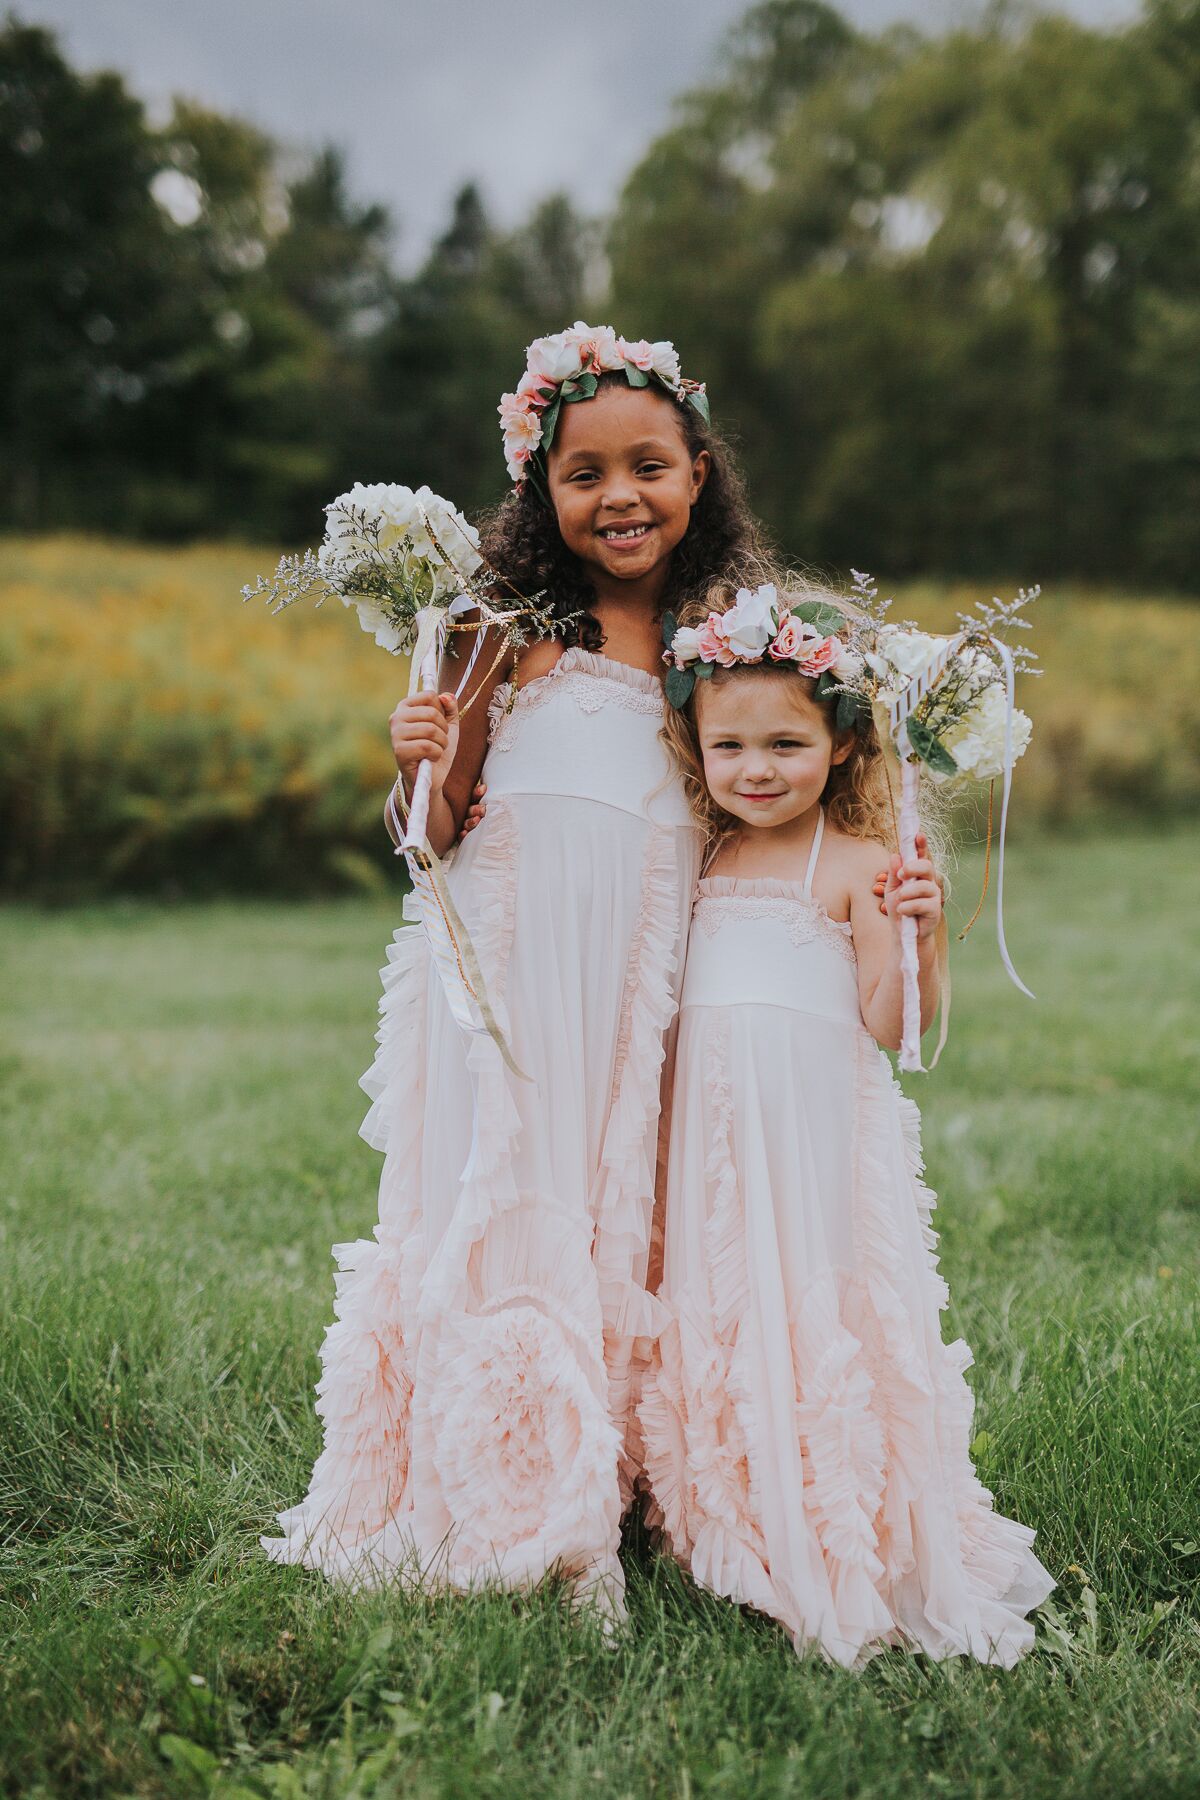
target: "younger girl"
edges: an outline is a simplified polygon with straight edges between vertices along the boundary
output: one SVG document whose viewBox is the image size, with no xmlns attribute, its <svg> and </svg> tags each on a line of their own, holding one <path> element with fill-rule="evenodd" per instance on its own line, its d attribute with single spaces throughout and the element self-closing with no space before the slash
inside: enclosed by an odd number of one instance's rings
<svg viewBox="0 0 1200 1800">
<path fill-rule="evenodd" d="M 922 1182 L 917 1107 L 903 1097 L 877 1044 L 898 1047 L 901 1027 L 900 918 L 917 919 L 924 1026 L 935 1008 L 941 891 L 923 836 L 909 866 L 891 856 L 882 914 L 872 889 L 891 822 L 882 750 L 872 725 L 835 730 L 836 696 L 820 702 L 797 661 L 814 656 L 771 586 L 684 616 L 690 654 L 716 663 L 666 729 L 713 853 L 695 903 L 681 1007 L 668 1169 L 665 1270 L 660 1296 L 670 1310 L 641 1405 L 650 1481 L 672 1548 L 702 1585 L 781 1619 L 797 1642 L 852 1667 L 886 1644 L 1011 1664 L 1034 1641 L 1027 1615 L 1055 1585 L 1031 1551 L 1034 1532 L 996 1514 L 969 1461 L 972 1397 L 962 1375 L 972 1359 L 964 1341 L 943 1345 L 938 1314 L 948 1298 L 933 1255 L 932 1195 Z"/>
<path fill-rule="evenodd" d="M 527 1585 L 556 1568 L 620 1611 L 619 1518 L 640 1462 L 633 1412 L 637 1376 L 660 1318 L 647 1284 L 663 1040 L 673 1016 L 700 840 L 662 742 L 661 616 L 754 549 L 754 531 L 737 479 L 708 423 L 703 391 L 681 378 L 674 350 L 581 325 L 531 345 L 519 389 L 500 403 L 509 469 L 518 486 L 483 533 L 486 559 L 518 593 L 547 595 L 561 620 L 556 635 L 492 664 L 495 648 L 485 640 L 460 719 L 453 658 L 441 693 L 401 702 L 390 721 L 397 766 L 409 791 L 422 758 L 434 763 L 428 838 L 440 854 L 459 836 L 482 769 L 488 788 L 487 814 L 448 860 L 450 889 L 469 931 L 521 1080 L 487 1037 L 465 1039 L 453 1020 L 419 930 L 400 930 L 389 954 L 377 1058 L 362 1084 L 374 1100 L 361 1134 L 385 1155 L 374 1239 L 334 1246 L 340 1270 L 317 1396 L 326 1436 L 305 1500 L 278 1516 L 285 1535 L 262 1542 L 273 1559 L 312 1566 L 341 1581 Z"/>
</svg>

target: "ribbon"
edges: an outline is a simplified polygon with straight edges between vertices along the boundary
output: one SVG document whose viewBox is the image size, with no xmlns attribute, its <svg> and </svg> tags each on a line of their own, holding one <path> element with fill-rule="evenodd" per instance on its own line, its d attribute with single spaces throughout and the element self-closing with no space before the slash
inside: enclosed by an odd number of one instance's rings
<svg viewBox="0 0 1200 1800">
<path fill-rule="evenodd" d="M 1004 861 L 1007 817 L 1013 771 L 1012 730 L 1014 707 L 1014 671 L 1012 655 L 1008 646 L 999 640 L 992 640 L 1004 667 L 1006 690 L 1006 709 L 1002 800 L 998 847 L 997 872 L 997 935 L 999 951 L 1004 968 L 1016 987 L 1030 998 L 1036 997 L 1017 974 L 1008 951 L 1004 930 L 1003 917 Z"/>
<path fill-rule="evenodd" d="M 918 929 L 916 918 L 905 914 L 900 921 L 902 983 L 903 987 L 902 1030 L 899 1063 L 901 1071 L 920 1071 L 923 1067 L 920 1052 L 920 1003 L 917 941 Z M 906 865 L 915 857 L 915 838 L 918 825 L 917 800 L 920 767 L 911 752 L 901 759 L 901 796 L 899 830 L 901 854 Z"/>
</svg>

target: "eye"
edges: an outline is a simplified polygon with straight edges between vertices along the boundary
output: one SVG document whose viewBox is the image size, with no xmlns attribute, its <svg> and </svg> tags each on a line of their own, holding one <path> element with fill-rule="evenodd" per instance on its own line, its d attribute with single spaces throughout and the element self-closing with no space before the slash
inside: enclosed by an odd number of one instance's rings
<svg viewBox="0 0 1200 1800">
<path fill-rule="evenodd" d="M 596 471 L 585 469 L 578 471 L 569 478 L 571 483 L 577 484 L 583 481 L 589 481 L 596 478 Z"/>
<path fill-rule="evenodd" d="M 791 738 L 780 738 L 775 740 L 774 747 L 778 749 L 784 749 L 788 750 L 804 748 L 806 744 L 804 740 L 798 740 Z"/>
<path fill-rule="evenodd" d="M 649 462 L 639 465 L 638 474 L 653 474 L 664 471 L 667 466 L 665 463 L 660 462 Z"/>
<path fill-rule="evenodd" d="M 727 739 L 715 741 L 710 747 L 714 749 L 725 750 L 737 750 L 741 748 L 740 740 Z"/>
</svg>

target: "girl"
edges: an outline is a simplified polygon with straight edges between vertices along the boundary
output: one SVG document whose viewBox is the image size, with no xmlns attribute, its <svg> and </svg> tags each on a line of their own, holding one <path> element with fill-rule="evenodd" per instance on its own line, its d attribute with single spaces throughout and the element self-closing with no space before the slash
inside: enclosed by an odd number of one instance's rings
<svg viewBox="0 0 1200 1800">
<path fill-rule="evenodd" d="M 675 351 L 583 325 L 531 345 L 525 377 L 500 406 L 514 491 L 486 527 L 485 557 L 516 591 L 553 598 L 560 628 L 467 685 L 461 712 L 450 692 L 402 701 L 390 720 L 399 778 L 409 790 L 422 758 L 434 763 L 428 838 L 440 854 L 460 835 L 482 768 L 490 794 L 486 817 L 448 859 L 450 889 L 475 944 L 499 1021 L 525 1080 L 515 1077 L 489 1038 L 464 1039 L 451 1017 L 418 932 L 397 931 L 385 971 L 378 1055 L 361 1083 L 373 1100 L 361 1134 L 385 1155 L 375 1240 L 337 1245 L 337 1320 L 325 1337 L 318 1403 L 326 1435 L 306 1499 L 278 1516 L 285 1536 L 261 1540 L 270 1555 L 354 1583 L 425 1578 L 463 1588 L 488 1580 L 520 1587 L 556 1567 L 619 1614 L 618 1521 L 640 1461 L 632 1411 L 637 1377 L 660 1319 L 647 1283 L 663 1039 L 673 1015 L 700 840 L 663 746 L 660 617 L 665 603 L 694 594 L 733 559 L 755 554 L 754 528 L 728 457 L 708 425 L 703 391 L 680 377 Z M 476 668 L 488 672 L 495 648 L 485 641 Z"/>
<path fill-rule="evenodd" d="M 902 1012 L 899 920 L 917 919 L 924 1028 L 936 1007 L 941 889 L 923 836 L 913 863 L 891 856 L 882 915 L 872 888 L 891 818 L 882 748 L 871 722 L 836 731 L 836 695 L 821 701 L 797 662 L 814 656 L 771 586 L 684 615 L 689 653 L 715 663 L 665 729 L 713 853 L 696 899 L 681 1007 L 667 1182 L 665 1269 L 660 1295 L 669 1312 L 641 1404 L 649 1478 L 672 1548 L 701 1584 L 781 1619 L 796 1641 L 851 1667 L 889 1643 L 1010 1664 L 1034 1642 L 1027 1615 L 1055 1585 L 1032 1553 L 1033 1531 L 996 1515 L 969 1462 L 972 1398 L 962 1374 L 972 1359 L 964 1342 L 943 1345 L 938 1314 L 948 1299 L 933 1256 L 932 1195 L 922 1182 L 918 1116 L 876 1045 L 899 1046 Z M 819 664 L 841 652 L 831 638 Z"/>
</svg>

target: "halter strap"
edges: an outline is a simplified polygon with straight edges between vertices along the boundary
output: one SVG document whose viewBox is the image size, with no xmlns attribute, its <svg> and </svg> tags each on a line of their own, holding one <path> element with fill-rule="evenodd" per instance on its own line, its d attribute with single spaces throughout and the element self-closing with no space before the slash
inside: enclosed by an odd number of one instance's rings
<svg viewBox="0 0 1200 1800">
<path fill-rule="evenodd" d="M 813 879 L 822 843 L 825 819 L 824 808 L 819 808 L 818 819 L 810 851 L 802 885 L 805 892 L 811 896 Z"/>
</svg>

